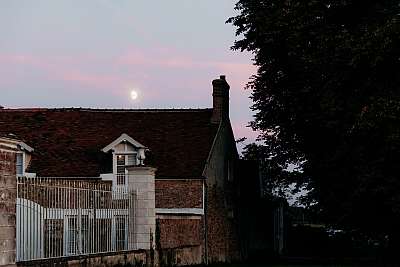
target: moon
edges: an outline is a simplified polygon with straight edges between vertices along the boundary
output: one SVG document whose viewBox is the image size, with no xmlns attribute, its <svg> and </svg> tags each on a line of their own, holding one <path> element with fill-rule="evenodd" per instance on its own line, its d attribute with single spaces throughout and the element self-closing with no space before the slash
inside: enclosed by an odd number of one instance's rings
<svg viewBox="0 0 400 267">
<path fill-rule="evenodd" d="M 137 91 L 133 90 L 130 92 L 130 96 L 132 100 L 136 100 L 138 98 L 138 94 Z"/>
</svg>

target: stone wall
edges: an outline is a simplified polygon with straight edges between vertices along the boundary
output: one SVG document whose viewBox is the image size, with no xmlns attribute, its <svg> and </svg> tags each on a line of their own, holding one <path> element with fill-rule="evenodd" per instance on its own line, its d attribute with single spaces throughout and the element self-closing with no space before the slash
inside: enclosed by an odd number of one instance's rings
<svg viewBox="0 0 400 267">
<path fill-rule="evenodd" d="M 142 267 L 146 266 L 150 266 L 151 261 L 149 252 L 144 250 L 138 251 L 125 251 L 112 253 L 108 253 L 94 254 L 82 256 L 75 256 L 59 258 L 41 260 L 37 260 L 22 262 L 18 263 L 18 266 L 26 266 L 45 267 L 49 266 L 66 267 L 77 267 L 81 266 L 92 267 L 121 266 Z"/>
<path fill-rule="evenodd" d="M 159 266 L 177 266 L 199 264 L 204 263 L 204 254 L 205 234 L 204 230 L 203 199 L 203 179 L 189 180 L 164 180 L 160 179 L 156 181 L 156 195 L 157 221 L 156 244 L 159 254 Z M 195 215 L 190 213 L 190 209 L 199 213 Z M 169 214 L 169 209 L 174 211 Z"/>
<path fill-rule="evenodd" d="M 236 216 L 227 203 L 226 199 L 231 198 L 225 191 L 215 186 L 209 187 L 208 196 L 207 222 L 208 228 L 208 255 L 209 263 L 218 262 L 231 262 L 240 260 L 240 248 L 238 231 L 237 220 Z"/>
<path fill-rule="evenodd" d="M 0 141 L 0 266 L 13 266 L 15 262 L 15 257 L 16 253 L 15 249 L 16 245 L 15 234 L 16 210 L 16 177 L 15 152 L 2 146 L 1 139 Z"/>
<path fill-rule="evenodd" d="M 203 251 L 201 246 L 196 246 L 192 247 L 188 247 L 169 249 L 165 249 L 158 255 L 159 259 L 158 264 L 159 267 L 170 266 L 180 266 L 199 265 L 203 263 L 203 259 L 202 255 Z"/>
<path fill-rule="evenodd" d="M 185 216 L 163 216 L 157 220 L 157 224 L 159 231 L 159 243 L 162 249 L 171 248 L 180 248 L 188 246 L 198 246 L 202 245 L 204 236 L 203 233 L 203 222 L 200 216 L 196 219 L 186 219 Z"/>
<path fill-rule="evenodd" d="M 203 208 L 203 180 L 155 180 L 156 208 Z"/>
<path fill-rule="evenodd" d="M 207 226 L 207 257 L 208 263 L 219 262 L 230 262 L 240 260 L 240 250 L 238 226 L 238 218 L 235 212 L 236 203 L 235 178 L 233 171 L 238 158 L 235 146 L 232 130 L 229 121 L 226 121 L 221 124 L 213 149 L 211 156 L 207 164 L 204 174 L 207 179 L 207 206 L 206 210 Z"/>
</svg>

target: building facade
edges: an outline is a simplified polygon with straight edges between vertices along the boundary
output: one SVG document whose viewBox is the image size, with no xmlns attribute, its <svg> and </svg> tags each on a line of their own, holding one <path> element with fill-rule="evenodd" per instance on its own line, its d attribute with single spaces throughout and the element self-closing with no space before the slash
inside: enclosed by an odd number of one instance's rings
<svg viewBox="0 0 400 267">
<path fill-rule="evenodd" d="M 96 192 L 96 184 L 104 184 L 111 197 L 97 197 L 98 193 L 87 193 L 87 202 L 73 195 L 66 195 L 62 200 L 55 198 L 45 205 L 35 202 L 35 210 L 46 212 L 46 220 L 57 214 L 59 222 L 45 229 L 57 232 L 65 240 L 59 243 L 60 251 L 75 252 L 68 247 L 71 242 L 79 242 L 79 250 L 83 252 L 83 233 L 74 239 L 74 233 L 84 231 L 88 239 L 94 231 L 88 223 L 92 217 L 104 220 L 105 228 L 110 230 L 110 247 L 117 250 L 140 249 L 150 250 L 155 249 L 159 252 L 159 262 L 180 265 L 232 261 L 240 259 L 239 240 L 237 232 L 236 195 L 236 167 L 238 156 L 229 117 L 229 86 L 224 76 L 213 81 L 213 107 L 208 109 L 134 110 L 78 109 L 0 109 L 0 134 L 19 141 L 15 158 L 16 176 L 31 181 L 45 180 L 48 184 L 56 184 L 58 189 L 65 183 L 80 181 L 79 188 Z M 80 203 L 79 210 L 77 205 L 56 208 L 58 200 L 72 203 L 72 199 Z M 118 199 L 113 191 L 125 194 L 134 194 L 134 205 L 127 201 L 128 196 Z M 93 203 L 94 199 L 100 199 L 101 207 L 86 207 L 84 203 Z M 107 198 L 113 206 L 107 207 L 113 211 L 103 211 Z M 19 238 L 17 233 L 17 257 Z M 124 200 L 127 204 L 118 206 Z M 27 211 L 20 209 L 21 214 Z"/>
</svg>

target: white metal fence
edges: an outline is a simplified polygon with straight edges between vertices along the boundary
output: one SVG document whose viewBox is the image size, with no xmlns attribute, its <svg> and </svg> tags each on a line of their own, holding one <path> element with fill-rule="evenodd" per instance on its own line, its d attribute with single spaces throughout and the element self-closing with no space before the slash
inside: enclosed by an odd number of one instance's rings
<svg viewBox="0 0 400 267">
<path fill-rule="evenodd" d="M 90 178 L 84 180 L 52 178 L 34 178 L 18 177 L 17 183 L 16 250 L 16 260 L 21 261 L 107 252 L 135 249 L 135 216 L 136 194 L 123 188 L 115 188 L 109 183 Z"/>
</svg>

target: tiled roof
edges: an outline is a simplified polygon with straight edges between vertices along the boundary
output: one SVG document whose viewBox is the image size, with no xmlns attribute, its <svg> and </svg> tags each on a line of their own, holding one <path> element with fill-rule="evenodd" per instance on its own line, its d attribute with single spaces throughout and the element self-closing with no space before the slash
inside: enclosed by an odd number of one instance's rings
<svg viewBox="0 0 400 267">
<path fill-rule="evenodd" d="M 212 109 L 133 110 L 81 109 L 71 108 L 69 109 L 0 109 L 0 135 L 14 134 L 26 143 L 35 149 L 28 172 L 36 172 L 38 176 L 49 176 L 96 177 L 100 174 L 112 172 L 111 153 L 105 154 L 100 150 L 124 133 L 125 133 L 150 149 L 145 162 L 157 168 L 156 178 L 180 178 L 184 179 L 197 178 L 202 178 L 202 173 L 216 133 L 218 125 L 210 123 Z"/>
</svg>

